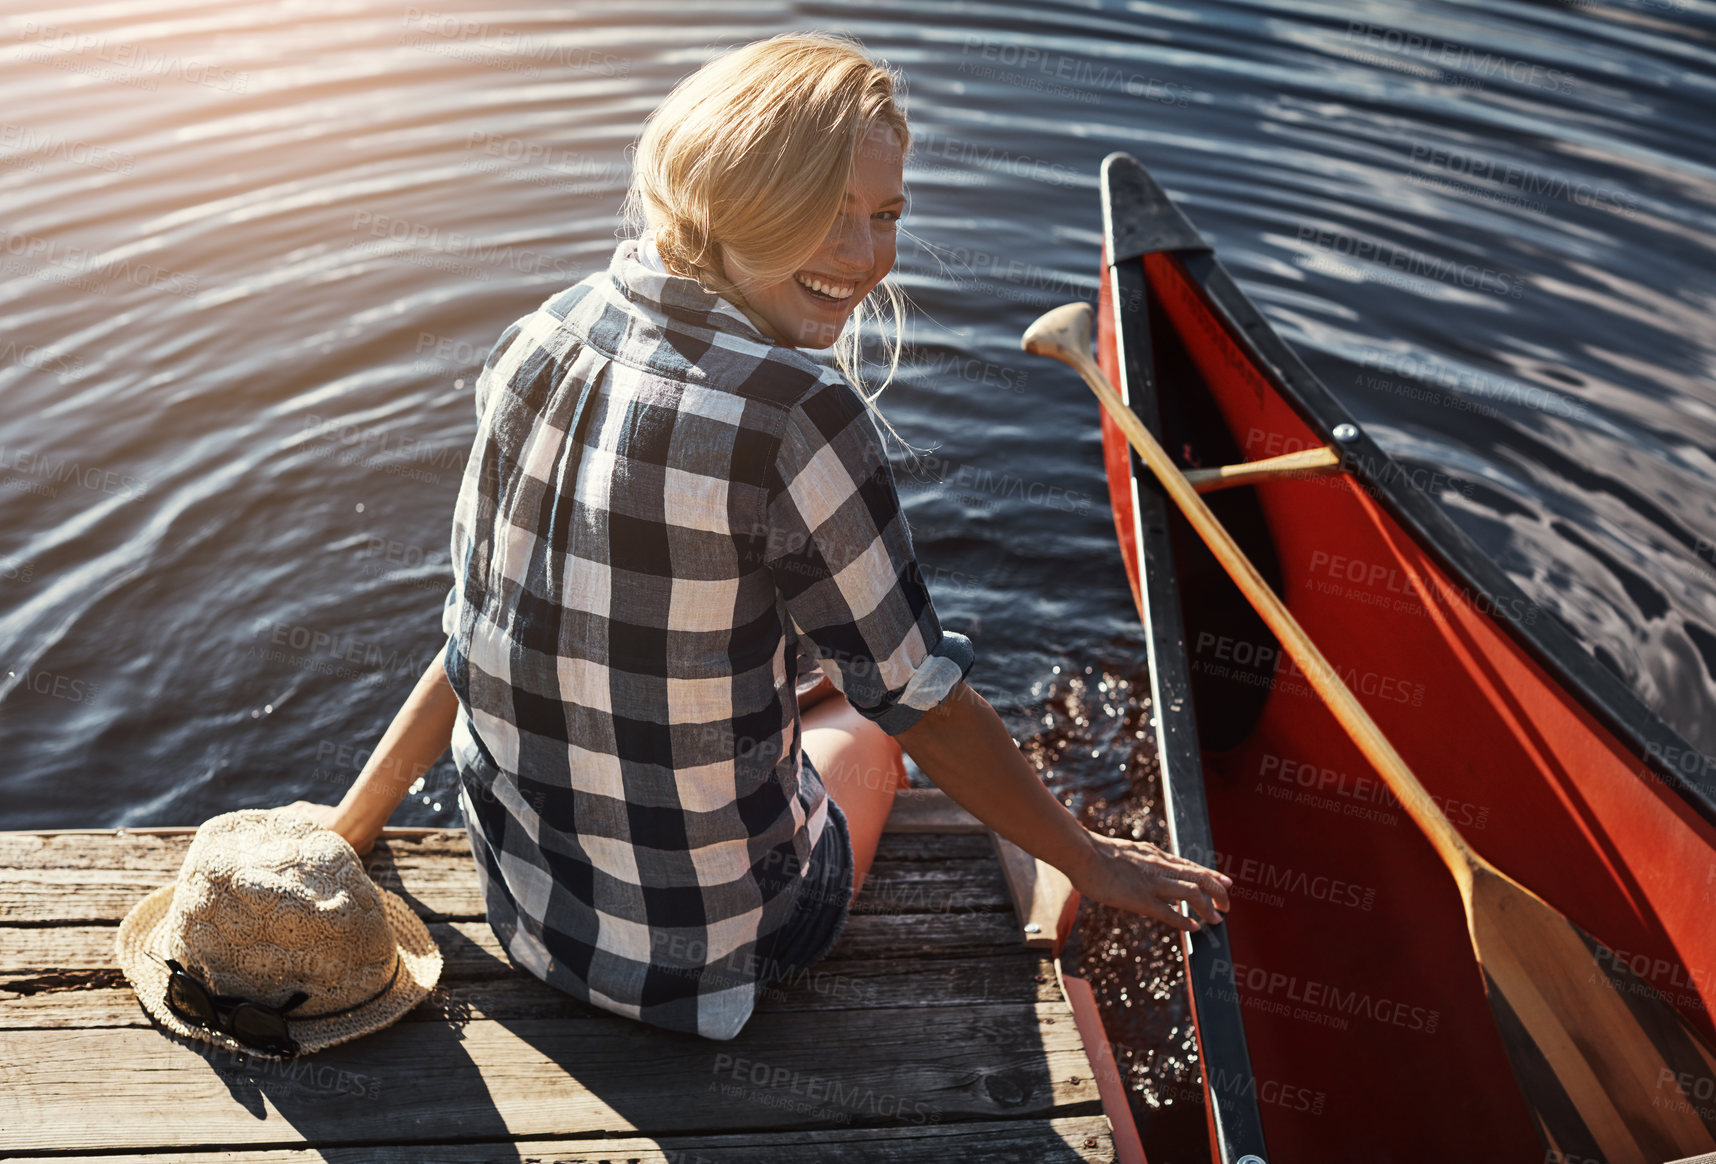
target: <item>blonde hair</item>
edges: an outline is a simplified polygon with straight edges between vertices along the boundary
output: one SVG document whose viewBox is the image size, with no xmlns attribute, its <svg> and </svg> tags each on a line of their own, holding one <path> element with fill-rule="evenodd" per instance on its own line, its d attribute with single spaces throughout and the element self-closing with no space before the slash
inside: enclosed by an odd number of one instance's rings
<svg viewBox="0 0 1716 1164">
<path fill-rule="evenodd" d="M 673 273 L 696 279 L 707 289 L 744 303 L 742 285 L 769 284 L 791 276 L 816 252 L 835 223 L 862 142 L 873 126 L 886 126 L 896 134 L 903 152 L 910 150 L 911 134 L 899 103 L 904 83 L 890 68 L 871 59 L 853 38 L 821 33 L 791 33 L 755 42 L 716 58 L 682 81 L 648 118 L 636 151 L 624 213 L 636 227 L 652 230 L 664 265 Z M 900 360 L 906 300 L 891 279 L 885 279 L 860 303 L 835 347 L 837 365 L 892 435 L 899 436 L 875 408 L 875 399 L 892 380 Z M 880 298 L 894 316 L 886 379 L 872 394 L 862 391 L 860 369 L 866 318 L 881 322 Z M 725 276 L 727 260 L 743 277 L 738 284 Z"/>
</svg>

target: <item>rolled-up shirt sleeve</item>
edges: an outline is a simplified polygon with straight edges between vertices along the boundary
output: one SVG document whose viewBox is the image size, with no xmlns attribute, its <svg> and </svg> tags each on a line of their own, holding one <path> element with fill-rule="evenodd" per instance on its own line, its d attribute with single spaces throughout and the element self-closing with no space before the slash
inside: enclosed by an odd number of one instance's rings
<svg viewBox="0 0 1716 1164">
<path fill-rule="evenodd" d="M 832 682 L 858 712 L 895 736 L 913 726 L 928 710 L 943 702 L 974 664 L 974 647 L 966 636 L 942 629 L 914 553 L 892 471 L 864 401 L 847 385 L 828 382 L 791 409 L 767 484 L 767 562 L 787 609 Z"/>
</svg>

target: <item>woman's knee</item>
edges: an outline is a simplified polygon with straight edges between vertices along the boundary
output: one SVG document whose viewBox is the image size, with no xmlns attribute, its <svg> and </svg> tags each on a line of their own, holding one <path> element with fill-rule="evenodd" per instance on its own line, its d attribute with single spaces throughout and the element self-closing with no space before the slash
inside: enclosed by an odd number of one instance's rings
<svg viewBox="0 0 1716 1164">
<path fill-rule="evenodd" d="M 819 773 L 840 783 L 885 791 L 893 791 L 904 784 L 903 751 L 895 738 L 853 709 L 843 696 L 835 696 L 820 704 L 801 721 L 808 742 L 812 732 L 831 732 L 836 734 L 819 738 L 813 759 Z"/>
</svg>

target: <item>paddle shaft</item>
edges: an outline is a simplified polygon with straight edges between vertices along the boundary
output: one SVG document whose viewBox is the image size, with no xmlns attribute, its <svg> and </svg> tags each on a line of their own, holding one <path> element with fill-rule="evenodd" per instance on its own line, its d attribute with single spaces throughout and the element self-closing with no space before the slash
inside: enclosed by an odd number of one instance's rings
<svg viewBox="0 0 1716 1164">
<path fill-rule="evenodd" d="M 1464 841 L 1318 648 L 1136 414 L 1126 406 L 1094 360 L 1083 349 L 1067 345 L 1038 345 L 1029 349 L 1063 360 L 1079 372 L 1152 472 L 1297 665 L 1438 852 L 1464 890 L 1470 887 L 1472 867 L 1489 864 Z"/>
</svg>

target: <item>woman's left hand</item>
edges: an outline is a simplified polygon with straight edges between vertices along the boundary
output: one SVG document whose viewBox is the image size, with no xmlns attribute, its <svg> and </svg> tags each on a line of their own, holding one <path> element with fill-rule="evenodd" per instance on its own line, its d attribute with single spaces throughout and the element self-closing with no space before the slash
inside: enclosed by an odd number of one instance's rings
<svg viewBox="0 0 1716 1164">
<path fill-rule="evenodd" d="M 1195 932 L 1205 925 L 1219 925 L 1230 906 L 1229 887 L 1233 883 L 1227 875 L 1165 851 L 1150 843 L 1089 833 L 1094 851 L 1089 865 L 1070 880 L 1081 894 L 1101 903 L 1151 917 L 1179 930 Z M 1190 908 L 1190 916 L 1178 912 L 1181 901 Z"/>
</svg>

